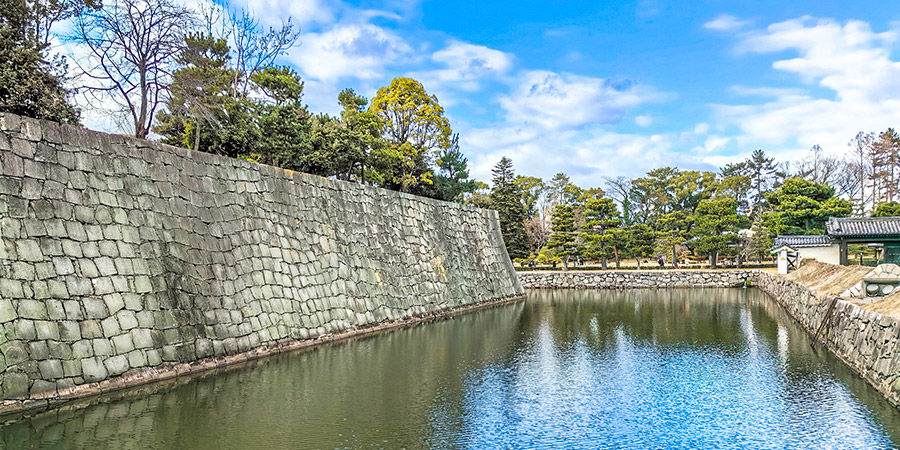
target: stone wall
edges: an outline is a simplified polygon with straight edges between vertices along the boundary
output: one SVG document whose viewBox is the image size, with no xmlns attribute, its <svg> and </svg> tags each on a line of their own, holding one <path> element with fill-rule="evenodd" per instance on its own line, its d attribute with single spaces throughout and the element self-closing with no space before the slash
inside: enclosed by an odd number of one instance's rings
<svg viewBox="0 0 900 450">
<path fill-rule="evenodd" d="M 824 343 L 826 347 L 878 390 L 895 406 L 900 406 L 900 348 L 897 343 L 900 336 L 900 321 L 892 317 L 863 309 L 853 303 L 838 299 L 817 341 Z M 828 308 L 835 298 L 818 295 L 802 284 L 776 275 L 763 272 L 758 277 L 757 285 L 783 306 L 795 320 L 811 334 L 815 333 L 825 319 Z"/>
<path fill-rule="evenodd" d="M 519 279 L 525 288 L 590 288 L 611 289 L 634 288 L 730 287 L 743 286 L 746 280 L 755 280 L 757 271 L 753 270 L 671 270 L 633 271 L 588 271 L 550 272 L 534 271 L 518 273 Z"/>
<path fill-rule="evenodd" d="M 0 115 L 0 384 L 4 411 L 28 406 L 37 399 L 59 399 L 110 389 L 160 376 L 160 368 L 191 371 L 199 360 L 219 364 L 226 355 L 251 355 L 289 342 L 329 336 L 335 333 L 520 295 L 522 291 L 503 244 L 495 212 L 282 170 L 245 161 L 8 115 Z"/>
</svg>

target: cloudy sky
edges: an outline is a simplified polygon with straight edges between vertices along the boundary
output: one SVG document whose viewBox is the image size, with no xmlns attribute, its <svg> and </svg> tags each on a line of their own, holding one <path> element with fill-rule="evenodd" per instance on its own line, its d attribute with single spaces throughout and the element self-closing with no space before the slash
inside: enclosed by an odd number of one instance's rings
<svg viewBox="0 0 900 450">
<path fill-rule="evenodd" d="M 814 1 L 764 1 L 748 2 L 651 0 L 616 2 L 505 0 L 472 2 L 411 0 L 348 2 L 328 0 L 231 0 L 233 6 L 249 8 L 263 23 L 276 24 L 288 16 L 301 26 L 302 42 L 279 62 L 295 67 L 306 82 L 305 99 L 313 111 L 338 113 L 337 93 L 348 86 L 369 97 L 396 76 L 413 76 L 440 99 L 477 178 L 489 180 L 491 166 L 503 155 L 513 158 L 518 173 L 548 178 L 562 170 L 581 186 L 601 185 L 603 176 L 638 175 L 657 166 L 674 165 L 684 168 L 714 169 L 760 148 L 782 160 L 798 160 L 816 143 L 832 154 L 843 154 L 855 133 L 900 126 L 900 3 L 883 1 L 830 2 Z"/>
</svg>

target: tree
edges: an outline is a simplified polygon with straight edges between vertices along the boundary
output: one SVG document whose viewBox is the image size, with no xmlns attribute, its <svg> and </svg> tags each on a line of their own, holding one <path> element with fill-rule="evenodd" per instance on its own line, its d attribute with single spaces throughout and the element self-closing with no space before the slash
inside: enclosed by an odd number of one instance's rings
<svg viewBox="0 0 900 450">
<path fill-rule="evenodd" d="M 875 197 L 876 200 L 892 202 L 898 195 L 898 177 L 900 170 L 900 138 L 894 130 L 890 128 L 878 135 L 869 147 L 869 156 L 872 166 L 872 177 Z"/>
<path fill-rule="evenodd" d="M 227 120 L 225 110 L 229 103 L 233 103 L 233 99 L 227 94 L 231 73 L 227 66 L 229 51 L 226 40 L 216 39 L 211 35 L 190 34 L 185 37 L 185 44 L 176 60 L 181 68 L 173 73 L 170 89 L 171 96 L 166 104 L 166 110 L 160 113 L 154 131 L 164 136 L 166 142 L 175 145 L 182 144 L 188 148 L 195 150 L 205 149 L 210 143 L 201 147 L 201 135 L 217 129 L 222 128 L 222 121 Z"/>
<path fill-rule="evenodd" d="M 673 266 L 678 267 L 678 247 L 686 242 L 690 235 L 693 224 L 693 212 L 681 210 L 679 211 L 674 211 L 660 218 L 657 222 L 657 229 L 661 243 L 665 248 L 666 253 L 671 250 Z"/>
<path fill-rule="evenodd" d="M 621 226 L 621 218 L 615 202 L 611 199 L 600 196 L 594 196 L 585 201 L 583 214 L 585 221 L 583 239 L 586 247 L 584 253 L 587 258 L 594 259 L 600 259 L 603 269 L 607 269 L 607 262 L 609 257 L 614 255 L 612 243 L 613 239 L 613 229 Z"/>
<path fill-rule="evenodd" d="M 558 172 L 551 180 L 547 188 L 547 194 L 549 205 L 551 208 L 557 205 L 574 205 L 582 194 L 582 189 L 572 183 L 566 173 Z"/>
<path fill-rule="evenodd" d="M 641 269 L 641 258 L 645 258 L 653 255 L 655 239 L 655 234 L 650 226 L 644 223 L 636 223 L 626 228 L 626 233 L 627 245 L 626 250 L 628 254 L 636 260 L 638 269 Z"/>
<path fill-rule="evenodd" d="M 675 195 L 674 191 L 675 187 L 673 180 L 678 174 L 678 170 L 671 167 L 664 167 L 649 171 L 645 176 L 632 180 L 631 184 L 632 188 L 631 195 L 633 203 L 635 221 L 652 224 L 659 218 L 672 210 Z"/>
<path fill-rule="evenodd" d="M 834 189 L 829 186 L 799 178 L 792 178 L 785 181 L 776 191 L 766 194 L 765 198 L 772 210 L 765 213 L 762 218 L 763 224 L 770 232 L 777 235 L 820 234 L 824 232 L 825 223 L 829 217 L 845 217 L 851 213 L 851 207 L 848 201 L 834 197 Z"/>
<path fill-rule="evenodd" d="M 564 272 L 568 270 L 568 263 L 572 258 L 580 255 L 580 250 L 577 239 L 578 237 L 577 228 L 575 224 L 575 218 L 574 207 L 570 205 L 560 204 L 555 207 L 552 222 L 552 232 L 547 246 L 562 260 Z"/>
<path fill-rule="evenodd" d="M 695 249 L 699 253 L 708 255 L 711 267 L 716 268 L 718 255 L 729 250 L 731 245 L 736 243 L 739 239 L 737 232 L 745 222 L 745 218 L 737 214 L 737 203 L 733 198 L 719 197 L 720 198 L 707 199 L 700 202 L 693 218 L 694 225 L 692 231 Z"/>
<path fill-rule="evenodd" d="M 49 47 L 49 30 L 54 22 L 68 17 L 87 7 L 95 7 L 93 2 L 85 3 L 69 1 L 48 2 L 17 0 L 0 1 L 0 112 L 4 112 L 67 123 L 79 123 L 79 111 L 69 103 L 69 91 L 63 87 L 62 79 L 66 69 L 65 59 L 56 58 L 52 63 L 45 58 L 43 52 Z"/>
<path fill-rule="evenodd" d="M 435 187 L 438 192 L 438 197 L 443 200 L 450 201 L 461 201 L 465 194 L 473 192 L 477 187 L 475 181 L 469 178 L 468 161 L 459 149 L 459 136 L 456 134 L 452 137 L 450 146 L 446 149 L 442 150 L 438 158 L 437 163 L 438 173 L 435 174 Z"/>
<path fill-rule="evenodd" d="M 386 182 L 387 187 L 407 192 L 419 192 L 425 186 L 433 184 L 433 175 L 430 165 L 437 155 L 437 150 L 449 148 L 450 143 L 451 129 L 436 96 L 427 94 L 421 83 L 410 78 L 394 78 L 390 85 L 379 89 L 369 109 L 382 120 L 385 138 L 398 156 L 401 162 L 395 169 L 391 177 Z"/>
<path fill-rule="evenodd" d="M 886 202 L 878 205 L 874 213 L 873 212 L 873 217 L 900 216 L 900 202 Z"/>
<path fill-rule="evenodd" d="M 874 136 L 870 133 L 859 132 L 847 145 L 851 148 L 850 155 L 850 160 L 845 167 L 845 177 L 849 180 L 848 185 L 856 184 L 858 186 L 859 198 L 856 211 L 857 215 L 861 216 L 865 215 L 867 199 L 865 193 L 865 188 L 868 177 L 871 172 L 870 148 L 874 140 Z"/>
<path fill-rule="evenodd" d="M 294 31 L 294 25 L 290 17 L 283 21 L 280 27 L 271 27 L 267 29 L 260 27 L 258 20 L 245 10 L 233 10 L 226 14 L 222 14 L 221 38 L 232 43 L 233 49 L 232 55 L 233 65 L 232 76 L 230 84 L 232 96 L 236 98 L 247 98 L 255 82 L 254 77 L 261 73 L 271 69 L 277 57 L 284 54 L 287 50 L 296 45 L 300 36 L 299 30 Z"/>
<path fill-rule="evenodd" d="M 753 193 L 751 199 L 751 207 L 755 209 L 765 198 L 765 194 L 774 183 L 777 176 L 777 166 L 774 162 L 774 157 L 767 157 L 762 149 L 758 149 L 753 151 L 750 158 L 743 163 L 745 173 L 750 179 L 751 188 Z"/>
<path fill-rule="evenodd" d="M 513 168 L 512 161 L 504 156 L 495 166 L 493 170 L 493 186 L 490 197 L 490 207 L 498 212 L 501 230 L 509 256 L 514 259 L 527 257 L 529 253 L 528 237 L 525 232 L 524 223 L 527 218 L 526 212 L 521 200 L 521 194 L 514 182 L 516 177 Z"/>
<path fill-rule="evenodd" d="M 156 110 L 165 101 L 175 59 L 185 46 L 184 33 L 194 25 L 194 16 L 192 12 L 170 0 L 113 0 L 113 3 L 97 10 L 88 10 L 76 18 L 71 40 L 83 47 L 87 54 L 86 58 L 76 61 L 84 81 L 82 87 L 94 95 L 95 101 L 111 100 L 131 118 L 133 136 L 145 139 L 151 130 Z"/>
<path fill-rule="evenodd" d="M 604 177 L 607 186 L 607 190 L 612 198 L 619 202 L 622 212 L 623 224 L 627 226 L 632 223 L 632 204 L 631 200 L 632 194 L 632 182 L 628 177 L 622 176 L 613 178 Z"/>
<path fill-rule="evenodd" d="M 835 185 L 840 176 L 843 165 L 842 161 L 836 157 L 825 155 L 823 149 L 818 145 L 814 145 L 810 150 L 808 156 L 803 159 L 797 166 L 797 176 L 803 178 L 822 184 Z"/>
<path fill-rule="evenodd" d="M 541 201 L 544 197 L 547 190 L 547 186 L 543 182 L 541 178 L 526 176 L 518 176 L 514 182 L 523 194 L 523 201 L 527 213 L 530 218 L 543 214 L 543 206 Z"/>
</svg>

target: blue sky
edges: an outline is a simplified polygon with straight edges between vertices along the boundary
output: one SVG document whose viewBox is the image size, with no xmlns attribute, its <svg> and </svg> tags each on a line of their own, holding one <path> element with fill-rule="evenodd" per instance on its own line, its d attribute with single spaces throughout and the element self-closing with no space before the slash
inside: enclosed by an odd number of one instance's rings
<svg viewBox="0 0 900 450">
<path fill-rule="evenodd" d="M 233 6 L 249 8 L 263 23 L 274 24 L 289 16 L 301 26 L 301 43 L 279 61 L 295 67 L 306 82 L 305 99 L 313 111 L 338 112 L 337 93 L 348 86 L 369 97 L 396 76 L 413 76 L 441 100 L 477 178 L 488 181 L 491 167 L 502 155 L 512 158 L 519 173 L 547 178 L 564 170 L 581 186 L 601 186 L 603 176 L 636 176 L 663 165 L 713 170 L 760 147 L 782 160 L 800 160 L 814 143 L 822 146 L 827 153 L 842 155 L 856 132 L 900 126 L 900 66 L 897 51 L 900 34 L 900 3 L 879 1 L 833 2 L 824 1 L 686 2 L 647 0 L 633 2 L 425 1 L 231 0 Z"/>
</svg>

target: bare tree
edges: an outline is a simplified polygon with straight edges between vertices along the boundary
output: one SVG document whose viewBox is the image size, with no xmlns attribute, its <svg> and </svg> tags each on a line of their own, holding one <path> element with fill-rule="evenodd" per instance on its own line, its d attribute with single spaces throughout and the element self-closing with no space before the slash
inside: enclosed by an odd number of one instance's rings
<svg viewBox="0 0 900 450">
<path fill-rule="evenodd" d="M 861 216 L 865 214 L 866 197 L 865 188 L 867 181 L 872 170 L 872 166 L 870 158 L 870 150 L 874 140 L 874 134 L 860 131 L 848 144 L 850 148 L 848 164 L 852 166 L 848 169 L 855 173 L 856 182 L 859 184 L 859 201 L 857 205 L 858 209 L 857 214 Z"/>
<path fill-rule="evenodd" d="M 631 203 L 632 191 L 632 181 L 628 177 L 622 176 L 613 178 L 609 177 L 604 177 L 607 187 L 606 191 L 608 192 L 610 197 L 619 202 L 622 209 L 622 216 L 627 226 L 632 222 L 632 207 Z"/>
<path fill-rule="evenodd" d="M 236 98 L 247 98 L 252 87 L 251 76 L 274 64 L 276 58 L 298 44 L 300 33 L 289 16 L 279 27 L 264 28 L 255 17 L 245 10 L 228 10 L 224 5 L 216 3 L 211 5 L 201 5 L 200 9 L 205 33 L 226 40 L 231 48 L 230 63 L 233 70 L 230 94 Z"/>
<path fill-rule="evenodd" d="M 797 176 L 819 183 L 834 186 L 839 178 L 844 165 L 843 161 L 836 157 L 823 154 L 824 150 L 818 145 L 814 145 L 810 150 L 809 155 L 796 164 L 797 170 Z"/>
<path fill-rule="evenodd" d="M 111 101 L 130 116 L 135 137 L 146 138 L 149 134 L 156 111 L 167 95 L 175 58 L 185 45 L 184 33 L 194 25 L 194 12 L 169 0 L 115 0 L 99 10 L 87 10 L 75 18 L 74 31 L 70 39 L 87 50 L 87 56 L 75 61 L 81 71 L 82 88 L 91 94 L 96 102 Z"/>
</svg>

